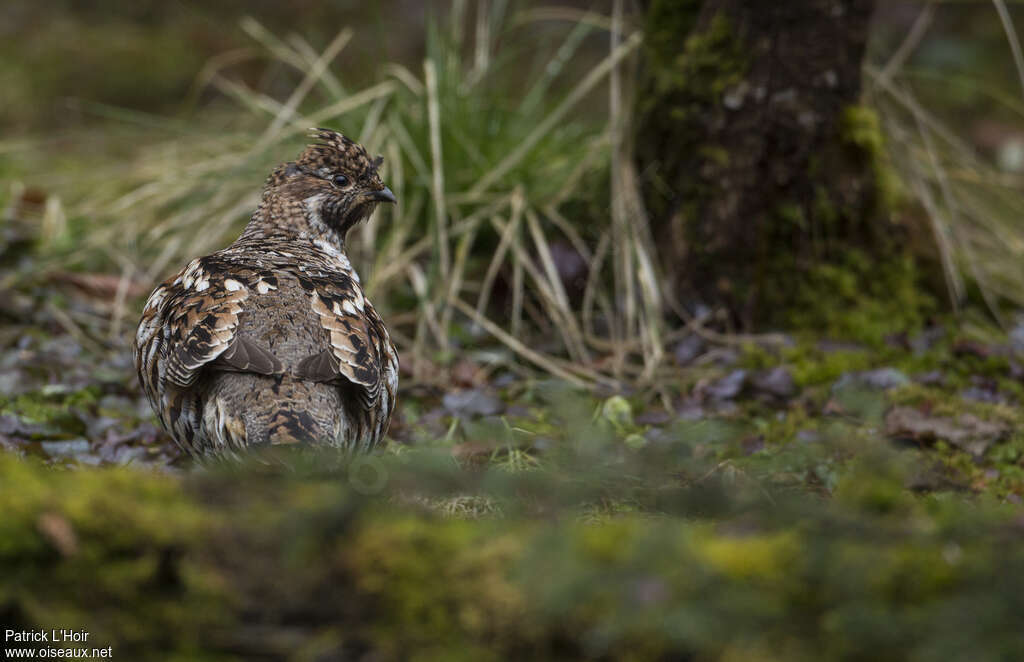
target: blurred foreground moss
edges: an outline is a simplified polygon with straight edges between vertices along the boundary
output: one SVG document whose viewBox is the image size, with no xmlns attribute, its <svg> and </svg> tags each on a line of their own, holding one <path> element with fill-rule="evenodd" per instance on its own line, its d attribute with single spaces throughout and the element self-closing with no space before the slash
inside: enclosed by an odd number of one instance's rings
<svg viewBox="0 0 1024 662">
<path fill-rule="evenodd" d="M 449 456 L 417 451 L 345 461 L 321 457 L 205 470 L 181 478 L 116 468 L 62 471 L 0 455 L 0 500 L 6 507 L 0 522 L 0 610 L 7 628 L 80 628 L 120 659 L 633 659 L 759 660 L 886 659 L 1021 660 L 1020 614 L 1024 611 L 1024 519 L 1019 508 L 938 495 L 917 497 L 903 488 L 905 464 L 892 456 L 865 454 L 842 477 L 831 501 L 773 486 L 755 473 L 720 472 L 698 482 L 673 477 L 665 456 L 645 451 L 625 455 L 603 474 L 588 462 L 520 473 L 459 468 Z M 492 499 L 504 514 L 471 520 L 442 517 L 436 504 L 468 495 Z"/>
</svg>

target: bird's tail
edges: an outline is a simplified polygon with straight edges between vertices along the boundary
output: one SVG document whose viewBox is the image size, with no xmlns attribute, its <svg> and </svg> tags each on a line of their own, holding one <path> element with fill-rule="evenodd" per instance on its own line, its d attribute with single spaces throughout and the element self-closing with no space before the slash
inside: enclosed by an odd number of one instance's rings
<svg viewBox="0 0 1024 662">
<path fill-rule="evenodd" d="M 204 432 L 213 450 L 241 450 L 248 447 L 287 445 L 337 445 L 339 417 L 342 408 L 336 388 L 325 384 L 317 384 L 288 378 L 238 373 L 222 373 L 212 385 L 210 395 L 206 400 L 203 421 Z"/>
<path fill-rule="evenodd" d="M 271 445 L 306 444 L 325 443 L 325 432 L 315 419 L 306 411 L 295 408 L 295 403 L 288 403 L 282 405 L 271 417 L 266 426 L 267 443 Z"/>
</svg>

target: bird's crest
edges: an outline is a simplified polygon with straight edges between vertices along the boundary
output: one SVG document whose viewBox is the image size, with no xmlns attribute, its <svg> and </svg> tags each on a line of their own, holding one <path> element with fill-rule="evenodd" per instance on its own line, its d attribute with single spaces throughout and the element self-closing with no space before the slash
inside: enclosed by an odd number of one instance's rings
<svg viewBox="0 0 1024 662">
<path fill-rule="evenodd" d="M 370 158 L 364 147 L 340 133 L 327 128 L 311 128 L 310 137 L 319 141 L 309 145 L 299 158 L 297 163 L 315 170 L 325 168 L 331 171 L 342 171 L 355 174 L 360 179 L 377 177 L 377 171 L 383 161 L 382 157 Z"/>
</svg>

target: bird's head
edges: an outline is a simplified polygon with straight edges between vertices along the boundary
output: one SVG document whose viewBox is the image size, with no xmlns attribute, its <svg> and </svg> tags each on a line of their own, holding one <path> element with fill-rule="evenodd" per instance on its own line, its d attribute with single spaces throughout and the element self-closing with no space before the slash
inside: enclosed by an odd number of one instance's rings
<svg viewBox="0 0 1024 662">
<path fill-rule="evenodd" d="M 301 202 L 309 219 L 322 224 L 335 231 L 343 238 L 347 230 L 370 215 L 379 202 L 397 202 L 394 194 L 382 181 L 378 173 L 382 158 L 371 159 L 363 147 L 338 132 L 327 129 L 313 129 L 310 134 L 319 141 L 308 146 L 296 161 L 283 164 L 272 173 L 266 185 L 265 194 L 274 193 L 287 199 Z"/>
</svg>

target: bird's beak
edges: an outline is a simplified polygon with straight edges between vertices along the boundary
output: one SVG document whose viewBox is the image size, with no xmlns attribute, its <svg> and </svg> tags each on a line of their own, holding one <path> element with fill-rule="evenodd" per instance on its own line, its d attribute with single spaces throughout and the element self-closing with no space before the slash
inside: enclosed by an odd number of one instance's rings
<svg viewBox="0 0 1024 662">
<path fill-rule="evenodd" d="M 383 189 L 371 192 L 369 195 L 370 199 L 377 202 L 384 202 L 397 203 L 397 199 L 391 190 L 386 185 Z"/>
</svg>

